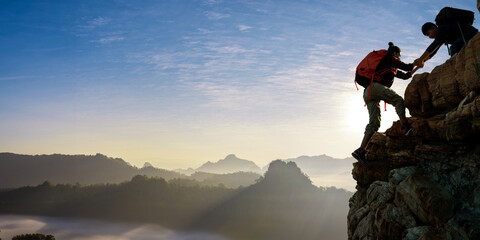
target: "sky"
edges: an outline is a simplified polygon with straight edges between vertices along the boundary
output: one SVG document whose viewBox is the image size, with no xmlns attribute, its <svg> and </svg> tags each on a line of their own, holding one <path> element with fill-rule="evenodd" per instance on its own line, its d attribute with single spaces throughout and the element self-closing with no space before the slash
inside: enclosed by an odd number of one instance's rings
<svg viewBox="0 0 480 240">
<path fill-rule="evenodd" d="M 288 0 L 197 0 L 125 1 L 121 0 L 49 1 L 0 1 L 0 151 L 24 154 L 103 154 L 124 160 L 140 167 L 147 161 L 156 167 L 169 169 L 196 167 L 207 161 L 216 161 L 230 154 L 264 165 L 273 160 L 325 154 L 337 158 L 347 158 L 360 144 L 369 117 L 362 98 L 362 89 L 357 91 L 353 82 L 355 67 L 369 51 L 387 48 L 389 40 L 402 49 L 402 61 L 409 63 L 421 55 L 431 41 L 421 33 L 421 24 L 433 20 L 441 7 L 448 6 L 471 10 L 478 16 L 476 1 L 424 0 L 308 1 Z M 443 47 L 419 72 L 429 72 L 448 58 L 447 49 Z M 385 113 L 382 109 L 382 125 L 379 131 L 385 131 L 398 119 L 392 106 L 388 105 Z M 392 88 L 402 96 L 409 81 L 397 79 Z"/>
</svg>

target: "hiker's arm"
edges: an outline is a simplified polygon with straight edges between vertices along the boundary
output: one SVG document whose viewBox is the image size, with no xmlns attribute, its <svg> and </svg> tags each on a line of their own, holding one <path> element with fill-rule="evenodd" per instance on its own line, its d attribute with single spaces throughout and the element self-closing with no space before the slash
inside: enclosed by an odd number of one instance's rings
<svg viewBox="0 0 480 240">
<path fill-rule="evenodd" d="M 405 73 L 401 71 L 397 71 L 396 75 L 394 75 L 398 78 L 404 79 L 405 80 L 409 79 L 412 75 L 412 73 L 410 72 Z"/>
<path fill-rule="evenodd" d="M 425 62 L 430 59 L 430 56 L 431 54 L 428 50 L 426 51 L 417 59 L 413 62 L 413 65 L 415 65 L 421 68 L 423 68 Z"/>
<path fill-rule="evenodd" d="M 392 64 L 394 67 L 405 71 L 412 71 L 414 67 L 414 64 L 407 64 L 396 58 L 392 58 L 393 61 Z"/>
<path fill-rule="evenodd" d="M 441 36 L 437 36 L 437 37 L 429 46 L 426 50 L 419 58 L 414 61 L 414 64 L 419 67 L 423 67 L 424 63 L 428 60 L 432 58 L 437 52 L 438 50 L 444 42 L 443 37 Z"/>
</svg>

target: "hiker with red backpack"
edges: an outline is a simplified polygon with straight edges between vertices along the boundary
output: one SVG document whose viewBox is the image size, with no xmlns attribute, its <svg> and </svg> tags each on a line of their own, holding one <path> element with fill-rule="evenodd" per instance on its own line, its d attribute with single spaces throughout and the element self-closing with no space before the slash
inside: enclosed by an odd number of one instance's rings
<svg viewBox="0 0 480 240">
<path fill-rule="evenodd" d="M 444 7 L 438 14 L 435 19 L 435 23 L 429 22 L 425 23 L 422 27 L 422 33 L 426 36 L 434 40 L 420 57 L 413 62 L 420 67 L 423 67 L 424 62 L 433 57 L 443 44 L 447 45 L 450 56 L 452 56 L 459 52 L 462 48 L 466 46 L 470 39 L 478 33 L 478 29 L 472 26 L 474 19 L 474 12 L 466 10 L 448 7 Z M 448 47 L 449 43 L 451 47 Z"/>
<path fill-rule="evenodd" d="M 357 68 L 356 73 L 355 82 L 359 84 L 365 88 L 363 97 L 369 113 L 369 122 L 366 126 L 363 139 L 359 148 L 352 153 L 352 156 L 365 166 L 368 166 L 366 155 L 366 147 L 370 139 L 380 126 L 381 116 L 379 101 L 381 100 L 394 106 L 402 125 L 402 130 L 406 136 L 411 132 L 412 128 L 406 119 L 404 102 L 403 98 L 390 88 L 392 85 L 395 77 L 400 78 L 405 80 L 411 78 L 414 64 L 406 64 L 400 60 L 401 49 L 390 42 L 388 50 L 382 50 L 374 51 L 367 55 L 360 63 Z M 408 71 L 405 73 L 396 69 Z"/>
</svg>

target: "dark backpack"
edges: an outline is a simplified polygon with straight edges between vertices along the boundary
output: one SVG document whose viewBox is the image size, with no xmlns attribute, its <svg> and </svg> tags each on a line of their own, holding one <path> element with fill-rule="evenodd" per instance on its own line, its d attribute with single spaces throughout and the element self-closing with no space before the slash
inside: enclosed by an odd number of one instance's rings
<svg viewBox="0 0 480 240">
<path fill-rule="evenodd" d="M 362 86 L 366 88 L 370 85 L 373 80 L 374 76 L 376 72 L 376 69 L 381 60 L 387 55 L 387 50 L 382 49 L 384 50 L 379 50 L 370 52 L 359 64 L 356 69 L 356 73 L 355 82 Z"/>
<path fill-rule="evenodd" d="M 474 12 L 467 10 L 460 9 L 449 7 L 444 7 L 444 8 L 440 10 L 435 19 L 435 24 L 436 22 L 437 26 L 442 24 L 457 23 L 470 26 L 473 24 L 474 20 Z"/>
</svg>

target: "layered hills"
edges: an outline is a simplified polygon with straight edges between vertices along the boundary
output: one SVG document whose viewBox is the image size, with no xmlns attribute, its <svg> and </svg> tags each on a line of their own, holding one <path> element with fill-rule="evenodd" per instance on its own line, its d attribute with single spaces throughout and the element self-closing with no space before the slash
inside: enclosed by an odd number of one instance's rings
<svg viewBox="0 0 480 240">
<path fill-rule="evenodd" d="M 205 231 L 217 233 L 232 239 L 250 239 L 279 240 L 301 239 L 305 240 L 322 239 L 340 240 L 346 238 L 345 230 L 348 199 L 352 194 L 344 190 L 333 188 L 319 188 L 313 185 L 307 176 L 293 162 L 273 161 L 265 174 L 258 182 L 248 187 L 232 189 L 221 186 L 207 186 L 191 185 L 188 180 L 174 180 L 166 181 L 161 178 L 150 178 L 143 176 L 136 176 L 130 181 L 118 184 L 86 186 L 45 183 L 34 187 L 24 187 L 16 189 L 0 191 L 0 212 L 4 214 L 24 214 L 98 219 L 118 221 L 155 223 L 174 229 Z"/>
<path fill-rule="evenodd" d="M 130 180 L 135 175 L 145 175 L 151 177 L 160 177 L 167 180 L 176 179 L 185 179 L 196 180 L 199 184 L 210 185 L 223 184 L 228 187 L 235 188 L 241 186 L 248 186 L 255 183 L 267 169 L 268 165 L 261 169 L 252 161 L 239 158 L 232 154 L 216 162 L 208 162 L 196 169 L 182 170 L 177 169 L 173 171 L 157 168 L 146 162 L 142 168 L 138 168 L 119 158 L 112 158 L 101 154 L 93 155 L 64 155 L 60 154 L 46 155 L 25 155 L 9 153 L 0 153 L 0 188 L 12 188 L 24 186 L 35 186 L 47 180 L 55 184 L 82 184 L 86 185 L 104 183 L 119 183 Z M 310 178 L 318 186 L 333 186 L 353 191 L 354 183 L 350 175 L 353 158 L 338 159 L 323 155 L 318 156 L 304 156 L 283 160 L 295 162 Z"/>
<path fill-rule="evenodd" d="M 63 155 L 59 154 L 47 155 L 24 155 L 9 153 L 0 153 L 0 188 L 13 188 L 25 186 L 34 186 L 46 181 L 56 184 L 78 184 L 86 185 L 108 183 L 119 183 L 130 180 L 137 175 L 143 175 L 151 177 L 160 177 L 166 180 L 181 179 L 198 180 L 198 184 L 213 185 L 224 184 L 225 186 L 235 188 L 241 186 L 247 186 L 253 184 L 261 175 L 257 173 L 247 172 L 239 172 L 224 174 L 202 173 L 198 172 L 190 176 L 174 171 L 156 168 L 150 164 L 146 163 L 143 168 L 136 168 L 120 158 L 111 158 L 101 154 L 92 155 Z"/>
</svg>

